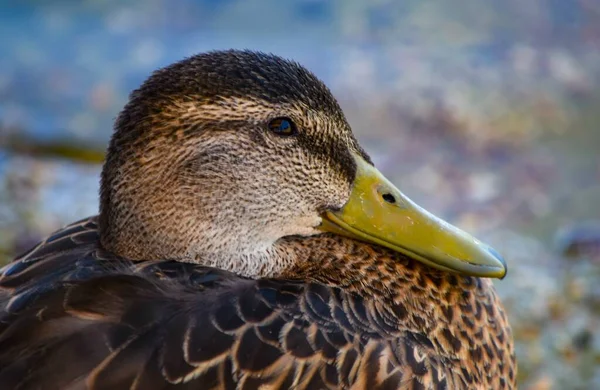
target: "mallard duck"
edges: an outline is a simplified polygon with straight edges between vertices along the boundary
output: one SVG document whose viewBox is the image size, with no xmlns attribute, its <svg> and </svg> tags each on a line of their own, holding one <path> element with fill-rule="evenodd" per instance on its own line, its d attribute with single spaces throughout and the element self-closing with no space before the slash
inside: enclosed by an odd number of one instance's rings
<svg viewBox="0 0 600 390">
<path fill-rule="evenodd" d="M 506 275 L 506 263 L 495 250 L 417 206 L 379 172 L 355 139 L 340 107 L 326 86 L 302 66 L 277 56 L 247 51 L 218 51 L 197 55 L 155 72 L 132 95 L 117 119 L 102 171 L 99 215 L 77 222 L 57 232 L 0 270 L 0 389 L 321 389 L 412 389 L 515 388 L 516 367 L 511 331 L 490 279 Z"/>
</svg>

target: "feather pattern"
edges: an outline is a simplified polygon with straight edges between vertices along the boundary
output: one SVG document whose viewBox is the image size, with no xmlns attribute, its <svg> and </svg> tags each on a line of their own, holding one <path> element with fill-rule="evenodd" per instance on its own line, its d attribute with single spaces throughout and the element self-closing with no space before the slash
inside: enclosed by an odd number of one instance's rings
<svg viewBox="0 0 600 390">
<path fill-rule="evenodd" d="M 465 340 L 459 333 L 488 333 L 477 326 L 443 330 L 439 339 L 432 340 L 429 332 L 408 330 L 406 308 L 383 301 L 366 298 L 347 290 L 316 283 L 271 279 L 251 280 L 219 269 L 175 261 L 126 261 L 105 251 L 99 246 L 96 219 L 90 218 L 66 227 L 2 269 L 0 279 L 0 389 L 250 389 L 254 388 L 285 389 L 445 389 L 472 388 L 474 383 L 487 383 L 487 388 L 507 388 L 515 381 L 509 352 L 499 337 L 471 350 L 462 346 Z M 474 304 L 473 323 L 485 317 L 490 303 Z M 462 349 L 474 367 L 465 366 L 456 355 L 443 353 Z M 457 308 L 447 307 L 444 316 L 465 316 Z M 487 375 L 487 382 L 477 375 Z"/>
</svg>

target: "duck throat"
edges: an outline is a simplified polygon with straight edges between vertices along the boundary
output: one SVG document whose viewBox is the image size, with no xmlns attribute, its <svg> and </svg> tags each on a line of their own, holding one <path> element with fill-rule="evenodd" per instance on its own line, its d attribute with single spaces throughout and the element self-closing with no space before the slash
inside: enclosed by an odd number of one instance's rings
<svg viewBox="0 0 600 390">
<path fill-rule="evenodd" d="M 229 271 L 238 275 L 254 279 L 266 277 L 275 277 L 282 274 L 285 270 L 293 267 L 293 256 L 286 251 L 282 251 L 276 248 L 270 246 L 262 248 L 255 248 L 246 251 L 242 250 L 232 252 L 226 251 L 195 251 L 193 256 L 183 258 L 179 261 L 189 262 L 217 268 L 224 270 Z"/>
<path fill-rule="evenodd" d="M 347 292 L 376 301 L 392 302 L 403 307 L 409 315 L 417 318 L 414 322 L 415 329 L 420 329 L 460 323 L 474 313 L 480 318 L 504 315 L 501 305 L 490 280 L 446 272 L 435 269 L 400 254 L 379 246 L 368 244 L 332 234 L 326 234 L 304 238 L 287 238 L 278 242 L 280 253 L 293 253 L 294 259 L 284 263 L 292 265 L 276 276 L 288 279 L 296 279 L 338 287 Z M 460 316 L 456 313 L 461 309 L 469 316 Z M 464 326 L 473 326 L 472 322 Z"/>
<path fill-rule="evenodd" d="M 297 256 L 294 265 L 282 273 L 280 277 L 318 283 L 342 289 L 337 297 L 350 312 L 354 311 L 352 302 L 360 301 L 363 321 L 384 317 L 387 325 L 394 329 L 393 334 L 403 342 L 408 339 L 420 356 L 433 356 L 444 364 L 449 372 L 462 373 L 466 369 L 473 383 L 484 383 L 494 377 L 493 369 L 512 383 L 515 379 L 515 357 L 511 330 L 505 313 L 490 279 L 479 278 L 450 273 L 431 268 L 400 254 L 379 246 L 374 246 L 339 236 L 327 234 L 308 238 L 289 238 L 279 243 Z M 372 320 L 373 329 L 378 329 L 377 320 Z"/>
</svg>

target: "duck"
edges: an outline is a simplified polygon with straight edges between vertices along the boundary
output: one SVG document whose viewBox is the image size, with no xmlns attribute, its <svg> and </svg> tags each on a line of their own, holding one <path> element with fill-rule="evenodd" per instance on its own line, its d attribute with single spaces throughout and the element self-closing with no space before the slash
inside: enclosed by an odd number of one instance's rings
<svg viewBox="0 0 600 390">
<path fill-rule="evenodd" d="M 197 54 L 154 72 L 139 88 L 133 91 L 115 123 L 101 175 L 99 214 L 64 227 L 0 269 L 0 389 L 516 389 L 516 361 L 510 324 L 490 279 L 506 276 L 506 262 L 494 249 L 418 206 L 378 171 L 366 151 L 359 145 L 336 99 L 322 81 L 300 64 L 275 55 L 245 50 L 224 50 Z"/>
</svg>

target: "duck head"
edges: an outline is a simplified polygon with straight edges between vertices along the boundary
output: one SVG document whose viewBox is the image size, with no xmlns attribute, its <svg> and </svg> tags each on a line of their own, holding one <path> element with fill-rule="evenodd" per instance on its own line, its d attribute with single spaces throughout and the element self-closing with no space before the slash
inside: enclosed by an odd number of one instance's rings
<svg viewBox="0 0 600 390">
<path fill-rule="evenodd" d="M 194 56 L 155 72 L 132 96 L 117 119 L 102 174 L 100 216 L 100 232 L 103 246 L 119 255 L 136 260 L 169 259 L 202 263 L 236 271 L 247 276 L 273 276 L 294 261 L 288 250 L 277 245 L 282 239 L 292 236 L 313 236 L 329 232 L 386 247 L 435 268 L 474 276 L 503 277 L 506 272 L 505 262 L 495 251 L 468 234 L 432 215 L 414 203 L 379 172 L 354 137 L 341 109 L 325 85 L 299 64 L 271 55 L 246 51 L 218 51 Z"/>
</svg>

